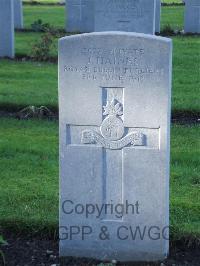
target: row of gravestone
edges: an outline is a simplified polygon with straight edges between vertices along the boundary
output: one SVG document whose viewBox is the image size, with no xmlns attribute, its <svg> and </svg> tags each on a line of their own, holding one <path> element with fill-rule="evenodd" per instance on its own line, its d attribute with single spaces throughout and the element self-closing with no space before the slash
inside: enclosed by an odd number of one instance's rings
<svg viewBox="0 0 200 266">
<path fill-rule="evenodd" d="M 119 30 L 131 32 L 139 32 L 153 34 L 156 32 L 159 34 L 160 30 L 161 0 L 86 0 L 66 0 L 66 15 L 67 19 L 66 28 L 67 32 L 91 32 L 95 31 L 97 32 L 107 30 Z M 185 0 L 185 24 L 184 29 L 186 33 L 200 33 L 200 0 Z"/>
<path fill-rule="evenodd" d="M 65 29 L 69 32 L 85 32 L 113 30 L 137 32 L 153 34 L 156 32 L 160 32 L 160 22 L 161 0 L 82 0 L 66 0 L 67 24 Z M 23 28 L 22 0 L 0 0 L 0 57 L 8 56 L 9 57 L 14 57 L 14 28 L 19 29 Z M 200 0 L 186 0 L 185 25 L 185 32 L 200 33 Z"/>
<path fill-rule="evenodd" d="M 118 1 L 112 0 L 100 0 L 102 1 L 94 0 L 66 0 L 66 7 L 67 16 L 66 30 L 69 32 L 91 32 L 96 31 L 96 32 L 108 30 L 115 30 L 131 32 L 139 32 L 153 34 L 156 32 L 160 32 L 160 22 L 161 4 L 161 0 L 145 0 L 139 1 L 131 0 L 122 0 Z"/>
</svg>

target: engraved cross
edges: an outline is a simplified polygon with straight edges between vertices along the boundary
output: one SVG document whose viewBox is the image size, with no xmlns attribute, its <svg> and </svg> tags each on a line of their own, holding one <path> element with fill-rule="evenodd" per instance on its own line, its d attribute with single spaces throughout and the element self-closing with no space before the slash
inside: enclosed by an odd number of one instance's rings
<svg viewBox="0 0 200 266">
<path fill-rule="evenodd" d="M 124 151 L 128 145 L 128 147 L 141 146 L 145 146 L 145 136 L 139 131 L 134 131 L 130 128 L 125 128 L 123 123 L 124 117 L 123 111 L 124 103 L 124 88 L 103 88 L 103 108 L 102 119 L 103 121 L 100 128 L 90 129 L 86 129 L 81 132 L 81 143 L 85 145 L 97 145 L 102 147 L 103 161 L 103 199 L 105 204 L 123 204 L 123 190 L 124 174 L 123 163 Z M 120 220 L 123 218 L 117 218 L 111 215 L 107 215 L 101 219 L 105 220 Z"/>
<path fill-rule="evenodd" d="M 79 16 L 81 22 L 82 18 L 83 10 L 82 10 L 85 5 L 83 2 L 85 0 L 79 0 L 79 3 L 75 4 L 72 5 L 79 8 Z"/>
</svg>

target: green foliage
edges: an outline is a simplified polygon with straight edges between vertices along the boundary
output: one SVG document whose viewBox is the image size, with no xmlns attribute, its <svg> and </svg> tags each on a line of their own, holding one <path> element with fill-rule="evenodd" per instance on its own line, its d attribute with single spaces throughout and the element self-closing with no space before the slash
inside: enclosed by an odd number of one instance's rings
<svg viewBox="0 0 200 266">
<path fill-rule="evenodd" d="M 174 35 L 174 31 L 171 26 L 172 25 L 168 24 L 167 25 L 163 27 L 162 32 L 164 34 L 170 36 L 170 35 Z"/>
<path fill-rule="evenodd" d="M 49 32 L 47 32 L 43 35 L 42 35 L 40 40 L 39 40 L 33 45 L 31 53 L 31 58 L 36 61 L 48 61 L 50 57 L 50 53 L 53 46 L 53 44 L 54 36 Z"/>
<path fill-rule="evenodd" d="M 36 32 L 42 32 L 40 31 L 45 32 L 48 27 L 49 29 L 49 25 L 48 23 L 44 23 L 44 25 L 41 19 L 39 19 L 32 24 L 31 25 L 31 29 Z"/>
<path fill-rule="evenodd" d="M 42 31 L 44 31 L 45 32 L 37 42 L 33 45 L 31 53 L 31 57 L 33 60 L 40 61 L 48 61 L 50 57 L 51 51 L 53 49 L 54 45 L 54 40 L 55 38 L 59 38 L 59 34 L 58 30 L 54 27 L 49 25 L 50 24 L 42 24 L 41 22 Z"/>
</svg>

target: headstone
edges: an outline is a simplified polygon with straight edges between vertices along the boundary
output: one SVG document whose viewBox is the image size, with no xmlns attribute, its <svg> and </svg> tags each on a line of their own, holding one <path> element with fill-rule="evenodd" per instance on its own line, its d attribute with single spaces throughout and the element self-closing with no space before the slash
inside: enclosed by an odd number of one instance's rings
<svg viewBox="0 0 200 266">
<path fill-rule="evenodd" d="M 184 29 L 186 33 L 200 33 L 200 0 L 185 0 L 185 24 Z"/>
<path fill-rule="evenodd" d="M 14 0 L 14 21 L 15 29 L 23 29 L 23 7 L 22 0 Z"/>
<path fill-rule="evenodd" d="M 59 82 L 60 116 L 60 256 L 90 257 L 103 260 L 132 261 L 163 260 L 168 254 L 169 197 L 169 150 L 171 71 L 172 44 L 170 39 L 142 34 L 119 32 L 103 32 L 72 36 L 59 39 Z"/>
<path fill-rule="evenodd" d="M 156 0 L 156 14 L 155 19 L 156 17 L 155 28 L 155 32 L 160 33 L 160 25 L 161 11 L 161 0 Z"/>
<path fill-rule="evenodd" d="M 99 32 L 100 31 L 117 31 L 138 32 L 142 33 L 155 34 L 155 18 L 156 4 L 155 0 L 100 0 L 102 1 L 96 0 L 95 3 L 95 31 Z"/>
<path fill-rule="evenodd" d="M 94 31 L 94 0 L 66 0 L 66 31 L 69 32 L 89 32 Z"/>
<path fill-rule="evenodd" d="M 13 4 L 13 0 L 0 0 L 0 57 L 14 57 L 14 15 Z"/>
</svg>

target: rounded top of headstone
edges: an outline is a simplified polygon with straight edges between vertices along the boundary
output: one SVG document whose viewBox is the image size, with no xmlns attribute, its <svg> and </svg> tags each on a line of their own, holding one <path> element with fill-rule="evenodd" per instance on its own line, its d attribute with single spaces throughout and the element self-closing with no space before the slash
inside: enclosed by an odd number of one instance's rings
<svg viewBox="0 0 200 266">
<path fill-rule="evenodd" d="M 111 36 L 115 37 L 119 36 L 126 37 L 132 37 L 144 39 L 154 40 L 171 43 L 172 41 L 172 39 L 170 38 L 162 37 L 149 34 L 138 33 L 132 32 L 114 31 L 106 31 L 104 32 L 96 32 L 79 34 L 68 36 L 63 37 L 59 39 L 59 42 L 62 42 L 66 40 L 73 39 L 78 39 L 94 37 L 103 36 Z"/>
</svg>

